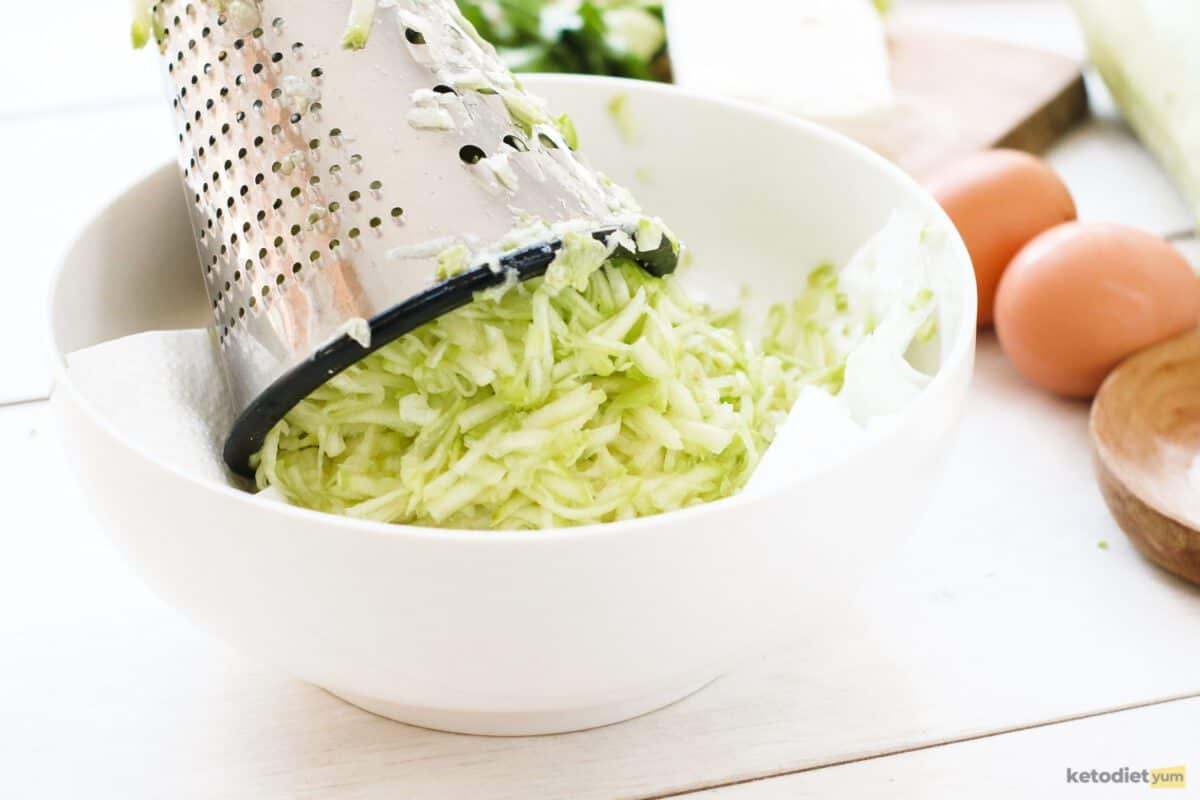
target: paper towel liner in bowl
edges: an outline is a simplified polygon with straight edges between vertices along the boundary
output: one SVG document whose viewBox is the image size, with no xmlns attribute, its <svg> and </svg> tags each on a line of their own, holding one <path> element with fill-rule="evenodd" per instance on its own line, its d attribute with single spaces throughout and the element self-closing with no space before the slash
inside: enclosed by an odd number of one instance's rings
<svg viewBox="0 0 1200 800">
<path fill-rule="evenodd" d="M 468 301 L 478 290 L 544 273 L 569 229 L 604 238 L 633 228 L 640 213 L 629 194 L 578 159 L 570 121 L 553 118 L 521 85 L 450 0 L 395 0 L 379 4 L 332 0 L 235 0 L 225 3 L 161 0 L 151 9 L 178 133 L 180 165 L 224 367 L 238 413 L 223 453 L 229 467 L 245 475 L 267 431 L 293 406 L 330 377 L 385 343 Z M 644 251 L 621 237 L 621 251 L 657 275 L 671 272 L 677 261 L 677 245 L 667 237 Z M 464 248 L 461 273 L 438 283 L 438 255 L 454 247 Z M 512 236 L 519 225 L 543 231 L 529 239 Z M 367 16 L 346 16 L 379 5 Z M 342 30 L 358 31 L 344 42 Z"/>
</svg>

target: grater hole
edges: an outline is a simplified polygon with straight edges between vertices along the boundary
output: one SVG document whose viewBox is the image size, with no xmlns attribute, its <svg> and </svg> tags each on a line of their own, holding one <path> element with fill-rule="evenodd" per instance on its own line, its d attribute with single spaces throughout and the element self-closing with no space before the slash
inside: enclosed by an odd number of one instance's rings
<svg viewBox="0 0 1200 800">
<path fill-rule="evenodd" d="M 348 234 L 351 239 L 357 239 L 360 235 L 360 229 L 356 227 L 352 227 L 348 232 Z"/>
<path fill-rule="evenodd" d="M 379 228 L 382 224 L 381 218 L 377 217 L 372 217 L 369 221 L 370 227 L 375 228 Z"/>
<path fill-rule="evenodd" d="M 421 32 L 411 28 L 406 28 L 405 33 L 405 38 L 410 44 L 421 45 L 427 44 L 425 38 Z"/>
<path fill-rule="evenodd" d="M 316 250 L 312 250 L 309 256 L 310 261 L 313 262 L 319 261 L 321 257 L 321 253 Z"/>
<path fill-rule="evenodd" d="M 300 196 L 303 191 L 298 187 L 293 187 L 291 190 L 290 195 L 292 198 L 296 198 Z"/>
<path fill-rule="evenodd" d="M 401 217 L 403 214 L 403 209 L 400 207 L 393 207 L 390 211 L 390 216 L 394 219 Z"/>
<path fill-rule="evenodd" d="M 323 68 L 318 67 L 314 67 L 310 73 L 311 77 L 318 79 L 324 76 L 324 72 Z"/>
<path fill-rule="evenodd" d="M 354 190 L 349 193 L 348 198 L 351 202 L 357 202 L 361 199 L 361 194 L 358 190 Z"/>
<path fill-rule="evenodd" d="M 298 274 L 302 271 L 303 267 L 302 262 L 294 262 L 291 270 L 293 274 Z"/>
<path fill-rule="evenodd" d="M 476 164 L 486 157 L 486 153 L 478 146 L 469 144 L 462 147 L 459 152 L 460 159 L 467 164 Z"/>
<path fill-rule="evenodd" d="M 271 59 L 272 63 L 276 63 L 277 64 L 283 60 L 283 54 L 280 52 L 276 52 L 272 54 Z"/>
<path fill-rule="evenodd" d="M 503 137 L 503 142 L 518 152 L 528 152 L 528 146 L 522 138 L 514 134 L 509 134 Z"/>
<path fill-rule="evenodd" d="M 382 187 L 383 183 L 379 180 L 373 180 L 369 185 L 370 189 L 374 191 L 379 191 Z"/>
<path fill-rule="evenodd" d="M 285 281 L 285 276 L 282 274 L 277 274 L 275 281 L 276 285 L 282 285 Z"/>
<path fill-rule="evenodd" d="M 438 84 L 433 87 L 434 92 L 442 94 L 458 94 L 454 88 L 445 84 Z"/>
<path fill-rule="evenodd" d="M 336 214 L 340 210 L 341 206 L 338 201 L 331 201 L 328 207 L 329 212 L 332 214 Z"/>
<path fill-rule="evenodd" d="M 545 146 L 552 149 L 559 149 L 559 144 L 551 137 L 543 132 L 538 132 L 538 140 Z"/>
</svg>

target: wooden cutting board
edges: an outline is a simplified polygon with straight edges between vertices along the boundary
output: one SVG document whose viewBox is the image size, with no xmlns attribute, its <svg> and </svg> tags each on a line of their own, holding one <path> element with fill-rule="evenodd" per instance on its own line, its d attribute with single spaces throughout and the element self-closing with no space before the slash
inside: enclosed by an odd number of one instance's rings
<svg viewBox="0 0 1200 800">
<path fill-rule="evenodd" d="M 871 118 L 835 126 L 887 156 L 913 174 L 921 174 L 953 157 L 998 145 L 1040 153 L 1088 113 L 1088 100 L 1080 64 L 1054 53 L 893 22 L 889 29 L 892 78 L 897 96 L 896 108 Z"/>
</svg>

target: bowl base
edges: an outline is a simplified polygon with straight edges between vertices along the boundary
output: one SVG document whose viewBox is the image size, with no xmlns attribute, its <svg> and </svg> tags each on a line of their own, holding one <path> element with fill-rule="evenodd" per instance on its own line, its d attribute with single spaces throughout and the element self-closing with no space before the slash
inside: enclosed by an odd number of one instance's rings
<svg viewBox="0 0 1200 800">
<path fill-rule="evenodd" d="M 600 727 L 629 720 L 660 709 L 679 701 L 705 687 L 719 676 L 710 674 L 699 680 L 613 703 L 575 708 L 525 712 L 482 712 L 413 706 L 372 698 L 326 688 L 330 694 L 361 709 L 394 721 L 429 729 L 452 733 L 488 736 L 527 736 L 566 733 Z"/>
</svg>

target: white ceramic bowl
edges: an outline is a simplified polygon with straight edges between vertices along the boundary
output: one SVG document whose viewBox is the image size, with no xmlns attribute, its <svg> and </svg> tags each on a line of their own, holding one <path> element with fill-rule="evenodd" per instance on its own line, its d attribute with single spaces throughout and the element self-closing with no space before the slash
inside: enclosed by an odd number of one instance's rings
<svg viewBox="0 0 1200 800">
<path fill-rule="evenodd" d="M 57 379 L 53 403 L 87 499 L 108 533 L 147 583 L 174 607 L 230 643 L 371 711 L 426 727 L 487 734 L 527 734 L 580 729 L 629 718 L 680 699 L 770 643 L 813 630 L 895 547 L 930 497 L 963 405 L 973 361 L 975 292 L 968 256 L 957 237 L 943 305 L 943 361 L 936 378 L 890 430 L 861 452 L 763 497 L 739 497 L 654 518 L 567 530 L 521 533 L 455 532 L 356 521 L 272 503 L 235 489 L 187 477 L 124 440 L 77 391 L 64 367 L 65 353 L 121 335 L 156 328 L 203 326 L 209 316 L 174 167 L 166 167 L 130 188 L 86 230 L 61 267 L 51 302 Z M 844 138 L 793 118 L 652 84 L 572 77 L 530 77 L 529 87 L 575 118 L 586 154 L 671 224 L 699 255 L 689 282 L 733 303 L 738 287 L 749 284 L 763 301 L 794 296 L 811 266 L 828 259 L 841 263 L 899 208 L 949 223 L 931 198 L 899 170 Z M 605 108 L 616 93 L 626 93 L 639 129 L 637 143 L 624 143 Z"/>
</svg>

